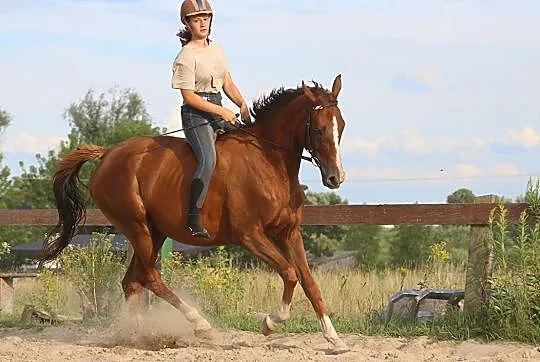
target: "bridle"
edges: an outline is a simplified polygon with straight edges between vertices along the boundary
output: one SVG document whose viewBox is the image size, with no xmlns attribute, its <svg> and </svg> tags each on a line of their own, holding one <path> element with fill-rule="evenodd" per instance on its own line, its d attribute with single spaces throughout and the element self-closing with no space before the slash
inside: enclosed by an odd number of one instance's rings
<svg viewBox="0 0 540 362">
<path fill-rule="evenodd" d="M 308 151 L 311 157 L 301 155 L 302 159 L 309 161 L 317 167 L 320 168 L 320 161 L 318 158 L 317 151 L 319 147 L 320 143 L 320 139 L 322 136 L 322 131 L 318 128 L 313 126 L 312 117 L 313 112 L 337 106 L 338 102 L 337 101 L 333 101 L 320 105 L 316 105 L 312 107 L 307 116 L 305 132 L 304 148 Z M 314 135 L 318 138 L 315 138 L 316 142 L 314 140 Z"/>
</svg>

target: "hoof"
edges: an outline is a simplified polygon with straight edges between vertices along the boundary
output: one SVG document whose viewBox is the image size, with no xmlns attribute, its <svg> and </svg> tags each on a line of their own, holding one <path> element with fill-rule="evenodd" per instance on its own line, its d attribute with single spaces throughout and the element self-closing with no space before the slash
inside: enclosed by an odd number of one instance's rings
<svg viewBox="0 0 540 362">
<path fill-rule="evenodd" d="M 329 354 L 336 355 L 346 353 L 350 351 L 350 348 L 343 342 L 337 344 L 330 350 Z"/>
<path fill-rule="evenodd" d="M 211 340 L 215 339 L 214 329 L 199 329 L 198 330 L 194 330 L 194 334 L 197 338 L 205 340 Z"/>
<path fill-rule="evenodd" d="M 262 332 L 264 336 L 268 336 L 274 332 L 275 330 L 275 328 L 273 329 L 269 327 L 268 320 L 273 326 L 273 322 L 271 321 L 269 316 L 268 315 L 263 319 L 262 324 Z"/>
</svg>

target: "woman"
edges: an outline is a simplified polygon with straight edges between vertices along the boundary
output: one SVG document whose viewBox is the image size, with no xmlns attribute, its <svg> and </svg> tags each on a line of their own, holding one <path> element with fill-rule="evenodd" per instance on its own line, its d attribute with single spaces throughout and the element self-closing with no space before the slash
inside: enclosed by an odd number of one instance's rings
<svg viewBox="0 0 540 362">
<path fill-rule="evenodd" d="M 222 106 L 221 99 L 221 89 L 239 107 L 242 121 L 250 123 L 250 116 L 246 103 L 231 77 L 228 67 L 227 59 L 221 46 L 209 38 L 213 16 L 212 8 L 207 0 L 184 0 L 181 6 L 180 15 L 181 20 L 185 27 L 178 35 L 182 44 L 182 48 L 176 57 L 173 66 L 172 87 L 180 90 L 184 102 L 181 108 L 182 125 L 186 138 L 197 158 L 198 165 L 192 178 L 191 184 L 187 226 L 194 237 L 210 238 L 207 231 L 200 221 L 200 211 L 203 205 L 216 161 L 216 156 L 214 132 L 225 132 L 234 128 L 237 116 L 230 110 Z"/>
</svg>

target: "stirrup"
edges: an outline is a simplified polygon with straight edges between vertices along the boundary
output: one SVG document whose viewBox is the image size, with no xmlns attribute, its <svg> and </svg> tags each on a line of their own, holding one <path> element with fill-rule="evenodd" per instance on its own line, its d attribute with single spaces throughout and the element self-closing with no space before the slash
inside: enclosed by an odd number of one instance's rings
<svg viewBox="0 0 540 362">
<path fill-rule="evenodd" d="M 201 238 L 210 239 L 210 236 L 208 232 L 205 228 L 200 225 L 196 224 L 197 225 L 190 225 L 188 224 L 187 226 L 190 231 L 192 236 L 197 238 Z"/>
</svg>

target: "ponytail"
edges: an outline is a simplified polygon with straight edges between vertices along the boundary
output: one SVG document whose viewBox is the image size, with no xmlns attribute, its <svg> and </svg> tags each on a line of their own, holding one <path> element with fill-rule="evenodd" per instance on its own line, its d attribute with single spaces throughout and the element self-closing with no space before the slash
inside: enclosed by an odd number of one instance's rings
<svg viewBox="0 0 540 362">
<path fill-rule="evenodd" d="M 192 34 L 189 28 L 187 27 L 185 27 L 176 34 L 179 38 L 182 45 L 183 46 L 187 44 L 192 38 Z"/>
</svg>

